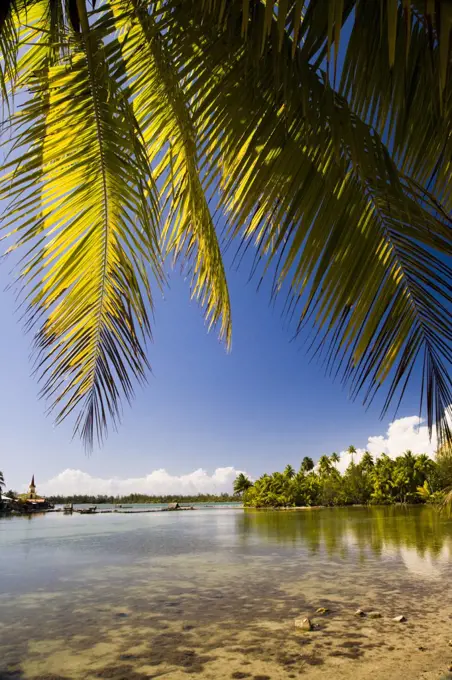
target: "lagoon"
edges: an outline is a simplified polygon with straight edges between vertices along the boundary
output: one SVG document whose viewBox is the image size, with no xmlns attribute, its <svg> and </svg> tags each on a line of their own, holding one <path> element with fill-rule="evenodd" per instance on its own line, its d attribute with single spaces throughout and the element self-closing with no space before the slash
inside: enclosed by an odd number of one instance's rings
<svg viewBox="0 0 452 680">
<path fill-rule="evenodd" d="M 225 508 L 201 509 L 188 513 L 112 514 L 65 516 L 61 513 L 0 519 L 0 680 L 91 680 L 108 677 L 113 680 L 249 678 L 253 680 L 297 678 L 429 679 L 446 677 L 452 658 L 452 599 L 449 592 L 452 573 L 452 521 L 428 506 L 417 507 L 337 508 L 284 512 L 241 510 Z M 294 626 L 294 618 L 308 615 L 316 625 L 312 632 L 299 632 Z M 381 618 L 355 617 L 355 609 L 380 612 Z M 398 625 L 392 619 L 403 613 L 407 622 Z M 330 610 L 325 615 L 315 613 L 320 606 Z"/>
</svg>

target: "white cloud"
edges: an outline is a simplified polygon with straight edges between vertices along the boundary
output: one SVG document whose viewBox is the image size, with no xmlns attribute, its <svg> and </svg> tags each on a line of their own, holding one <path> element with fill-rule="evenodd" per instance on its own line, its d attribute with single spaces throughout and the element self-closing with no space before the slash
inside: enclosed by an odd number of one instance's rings
<svg viewBox="0 0 452 680">
<path fill-rule="evenodd" d="M 386 435 L 369 436 L 367 444 L 364 448 L 357 449 L 357 453 L 353 456 L 355 464 L 360 461 L 365 450 L 367 450 L 376 458 L 385 453 L 393 459 L 407 450 L 411 450 L 415 454 L 426 453 L 432 458 L 437 447 L 437 440 L 433 433 L 431 441 L 429 438 L 428 427 L 424 424 L 426 419 L 421 419 L 415 415 L 394 420 L 389 426 Z M 345 470 L 351 461 L 351 455 L 344 451 L 340 454 L 341 460 L 337 468 L 342 472 Z"/>
<path fill-rule="evenodd" d="M 156 470 L 145 476 L 125 479 L 115 478 L 110 479 L 94 477 L 83 471 L 74 469 L 67 469 L 48 481 L 39 485 L 38 491 L 46 496 L 59 494 L 64 495 L 89 494 L 124 495 L 131 493 L 142 493 L 151 495 L 172 494 L 220 493 L 225 492 L 231 493 L 234 480 L 239 471 L 232 467 L 222 467 L 217 469 L 210 475 L 204 470 L 200 468 L 188 474 L 177 476 L 172 475 L 163 469 Z"/>
<path fill-rule="evenodd" d="M 382 436 L 377 436 L 369 437 L 367 447 L 370 452 L 375 455 L 386 453 L 390 456 L 393 457 L 408 449 L 416 454 L 421 453 L 427 453 L 432 457 L 437 447 L 436 438 L 429 439 L 428 426 L 421 424 L 426 421 L 415 416 L 396 419 L 389 425 L 386 437 Z"/>
</svg>

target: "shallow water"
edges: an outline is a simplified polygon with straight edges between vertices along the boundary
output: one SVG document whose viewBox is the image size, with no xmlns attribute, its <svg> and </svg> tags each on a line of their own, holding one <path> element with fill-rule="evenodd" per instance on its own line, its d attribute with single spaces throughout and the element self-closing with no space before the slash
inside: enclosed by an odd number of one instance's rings
<svg viewBox="0 0 452 680">
<path fill-rule="evenodd" d="M 147 678 L 186 678 L 188 673 L 204 678 L 229 678 L 358 677 L 387 677 L 385 669 L 407 661 L 403 674 L 391 677 L 438 677 L 450 654 L 447 636 L 452 638 L 452 612 L 449 589 L 452 572 L 452 522 L 429 507 L 328 509 L 291 512 L 267 512 L 220 509 L 178 513 L 79 515 L 48 514 L 24 518 L 0 519 L 0 680 L 18 680 L 22 678 L 143 680 Z M 294 628 L 294 617 L 308 615 L 317 623 L 314 633 L 302 634 Z M 378 609 L 382 618 L 358 620 L 352 613 L 359 607 L 367 611 Z M 420 645 L 419 638 L 431 639 L 431 618 L 435 616 L 435 648 Z M 431 650 L 433 657 L 410 670 L 416 659 Z M 409 619 L 398 628 L 391 618 L 402 613 Z M 326 617 L 315 614 L 318 606 L 330 609 Z M 431 666 L 438 661 L 438 672 Z"/>
</svg>

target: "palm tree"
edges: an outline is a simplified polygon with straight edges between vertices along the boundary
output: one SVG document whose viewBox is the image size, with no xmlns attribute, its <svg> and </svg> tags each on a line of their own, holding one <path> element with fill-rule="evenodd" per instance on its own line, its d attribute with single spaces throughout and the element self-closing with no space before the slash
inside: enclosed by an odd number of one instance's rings
<svg viewBox="0 0 452 680">
<path fill-rule="evenodd" d="M 306 473 L 307 473 L 314 469 L 314 463 L 312 458 L 311 457 L 305 456 L 302 461 L 300 468 L 301 472 Z"/>
<path fill-rule="evenodd" d="M 295 475 L 295 469 L 289 464 L 287 465 L 286 466 L 284 472 L 285 477 L 289 479 L 292 479 Z"/>
<path fill-rule="evenodd" d="M 347 453 L 349 453 L 351 457 L 351 464 L 354 465 L 354 456 L 356 453 L 357 452 L 355 447 L 352 445 L 350 445 L 347 450 Z"/>
<path fill-rule="evenodd" d="M 234 482 L 233 489 L 235 494 L 242 494 L 248 489 L 254 485 L 249 478 L 245 474 L 241 472 L 237 476 Z"/>
<path fill-rule="evenodd" d="M 318 465 L 318 469 L 320 477 L 326 477 L 330 475 L 332 471 L 332 463 L 330 458 L 326 455 L 322 455 L 319 460 Z"/>
<path fill-rule="evenodd" d="M 369 452 L 370 451 L 365 451 L 361 460 L 360 463 L 361 468 L 367 472 L 369 472 L 373 469 L 374 465 L 373 457 L 372 456 Z"/>
<path fill-rule="evenodd" d="M 334 452 L 330 455 L 330 459 L 332 463 L 336 465 L 336 464 L 340 462 L 340 455 L 335 452 Z"/>
<path fill-rule="evenodd" d="M 425 5 L 417 0 L 265 2 L 261 0 L 200 1 L 189 0 L 107 0 L 94 8 L 95 0 L 7 0 L 0 11 L 0 86 L 5 104 L 10 105 L 11 155 L 4 164 L 0 196 L 7 204 L 2 220 L 13 249 L 22 248 L 26 257 L 18 272 L 35 338 L 44 395 L 52 400 L 58 422 L 75 413 L 75 427 L 89 446 L 106 431 L 108 416 L 118 421 L 122 398 L 131 399 L 135 382 L 145 380 L 148 364 L 144 340 L 150 336 L 154 294 L 164 285 L 164 257 L 182 261 L 209 323 L 230 346 L 231 330 L 229 294 L 211 208 L 227 213 L 228 237 L 241 249 L 254 242 L 261 271 L 274 279 L 273 293 L 288 291 L 287 311 L 299 330 L 312 321 L 318 328 L 312 347 L 333 371 L 342 370 L 355 396 L 362 390 L 368 403 L 386 377 L 391 375 L 385 408 L 405 387 L 415 362 L 422 356 L 429 428 L 436 422 L 441 436 L 452 438 L 443 411 L 452 401 L 452 379 L 448 370 L 452 330 L 449 319 L 452 239 L 449 216 L 452 206 L 450 157 L 452 110 L 447 0 Z M 335 77 L 341 43 L 341 78 Z M 24 105 L 15 111 L 12 92 Z"/>
<path fill-rule="evenodd" d="M 2 494 L 2 488 L 6 487 L 5 486 L 5 484 L 4 475 L 2 471 L 0 471 L 0 500 L 1 502 Z"/>
<path fill-rule="evenodd" d="M 433 459 L 428 456 L 429 455 L 425 454 L 419 454 L 416 456 L 415 467 L 420 470 L 425 471 L 427 475 L 434 467 L 434 463 Z"/>
</svg>

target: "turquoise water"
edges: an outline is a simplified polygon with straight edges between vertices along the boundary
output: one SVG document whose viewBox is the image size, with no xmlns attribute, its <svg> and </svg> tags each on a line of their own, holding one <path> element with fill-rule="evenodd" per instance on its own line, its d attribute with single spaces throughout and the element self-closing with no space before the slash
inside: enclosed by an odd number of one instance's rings
<svg viewBox="0 0 452 680">
<path fill-rule="evenodd" d="M 292 512 L 261 512 L 222 508 L 173 513 L 78 515 L 49 514 L 0 520 L 0 680 L 24 678 L 78 679 L 109 678 L 135 680 L 154 677 L 181 679 L 189 672 L 207 678 L 251 677 L 290 678 L 302 672 L 312 678 L 329 677 L 340 668 L 343 677 L 365 677 L 365 664 L 394 653 L 381 626 L 400 612 L 409 617 L 406 627 L 393 634 L 404 635 L 420 620 L 427 628 L 429 612 L 442 611 L 445 617 L 435 620 L 435 638 L 452 634 L 449 588 L 452 571 L 452 522 L 429 507 L 410 508 L 332 509 Z M 293 627 L 293 618 L 306 614 L 314 617 L 318 606 L 330 608 L 332 614 L 318 625 L 329 628 L 328 646 L 320 636 L 302 642 Z M 348 620 L 356 607 L 381 610 L 382 619 L 351 640 Z M 360 659 L 361 676 L 346 665 Z M 386 677 L 373 670 L 369 677 Z"/>
</svg>

